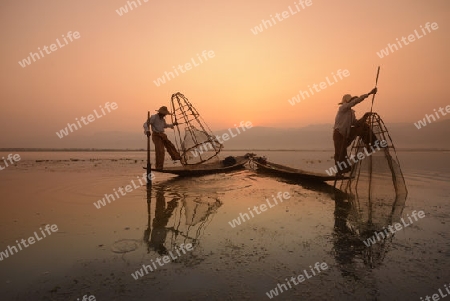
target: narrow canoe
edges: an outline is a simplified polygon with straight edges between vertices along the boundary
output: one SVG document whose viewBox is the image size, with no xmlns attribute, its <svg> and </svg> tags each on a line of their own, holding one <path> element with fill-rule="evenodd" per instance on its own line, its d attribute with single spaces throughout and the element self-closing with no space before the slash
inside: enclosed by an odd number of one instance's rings
<svg viewBox="0 0 450 301">
<path fill-rule="evenodd" d="M 152 170 L 157 172 L 174 174 L 185 177 L 192 177 L 218 173 L 223 173 L 240 169 L 244 168 L 244 166 L 249 160 L 248 156 L 237 156 L 233 158 L 237 161 L 231 165 L 224 165 L 223 161 L 211 163 L 207 163 L 195 165 L 187 165 L 181 166 L 167 167 L 162 170 L 157 170 L 152 168 Z"/>
<path fill-rule="evenodd" d="M 336 176 L 334 175 L 331 176 L 326 174 L 316 173 L 299 169 L 297 169 L 267 161 L 268 160 L 262 160 L 259 158 L 253 158 L 252 161 L 257 167 L 259 172 L 264 172 L 276 176 L 286 178 L 293 180 L 300 180 L 319 181 L 323 182 L 328 181 L 332 181 L 336 180 Z M 340 180 L 345 179 L 349 179 L 349 177 L 343 176 L 338 176 L 337 179 Z"/>
</svg>

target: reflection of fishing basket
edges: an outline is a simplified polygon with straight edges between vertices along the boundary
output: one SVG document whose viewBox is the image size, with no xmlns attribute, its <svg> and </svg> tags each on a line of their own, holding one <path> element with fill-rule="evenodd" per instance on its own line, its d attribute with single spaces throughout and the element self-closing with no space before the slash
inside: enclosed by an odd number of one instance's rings
<svg viewBox="0 0 450 301">
<path fill-rule="evenodd" d="M 203 200 L 199 197 L 196 198 L 190 201 L 188 198 L 184 198 L 183 204 L 185 211 L 185 224 L 190 226 L 194 226 L 201 222 L 205 222 L 211 213 L 215 213 L 218 207 L 220 207 L 221 203 L 220 201 L 215 199 L 214 201 L 208 200 L 207 201 Z"/>
</svg>

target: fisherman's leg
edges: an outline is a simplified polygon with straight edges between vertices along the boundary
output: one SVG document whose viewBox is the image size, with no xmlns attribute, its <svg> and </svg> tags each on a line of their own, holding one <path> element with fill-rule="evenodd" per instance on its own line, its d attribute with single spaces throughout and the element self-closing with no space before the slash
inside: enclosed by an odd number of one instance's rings
<svg viewBox="0 0 450 301">
<path fill-rule="evenodd" d="M 339 131 L 335 130 L 333 134 L 333 138 L 335 150 L 335 155 L 334 157 L 335 163 L 338 168 L 338 172 L 339 174 L 343 173 L 348 172 L 351 170 L 351 166 L 349 166 L 347 160 L 346 161 L 347 153 L 347 145 L 345 139 L 342 134 L 339 133 Z"/>
<path fill-rule="evenodd" d="M 342 144 L 343 138 L 341 134 L 336 130 L 334 130 L 333 135 L 333 139 L 335 152 L 334 157 L 335 162 L 339 161 L 341 150 L 342 152 Z"/>
<path fill-rule="evenodd" d="M 366 146 L 371 145 L 369 144 L 374 145 L 375 141 L 378 140 L 376 136 L 373 132 L 369 124 L 362 119 L 361 119 L 357 121 L 355 128 L 355 135 L 361 137 L 361 138 Z"/>
<path fill-rule="evenodd" d="M 181 160 L 181 157 L 178 151 L 171 141 L 169 140 L 165 134 L 164 135 L 163 140 L 164 146 L 171 157 L 172 160 Z"/>
<path fill-rule="evenodd" d="M 357 136 L 359 136 L 358 126 L 352 126 L 349 131 L 349 135 L 346 141 L 346 147 L 350 146 L 354 140 L 355 140 Z"/>
<path fill-rule="evenodd" d="M 162 170 L 163 169 L 165 153 L 164 145 L 163 141 L 159 135 L 154 133 L 153 132 L 152 139 L 153 143 L 154 141 L 155 148 L 156 164 L 155 168 L 158 169 Z"/>
</svg>

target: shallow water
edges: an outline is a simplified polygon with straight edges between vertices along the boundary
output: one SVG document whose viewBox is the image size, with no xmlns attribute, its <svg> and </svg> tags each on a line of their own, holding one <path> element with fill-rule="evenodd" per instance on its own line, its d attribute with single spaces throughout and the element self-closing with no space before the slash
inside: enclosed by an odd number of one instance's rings
<svg viewBox="0 0 450 301">
<path fill-rule="evenodd" d="M 151 190 L 141 186 L 97 210 L 93 203 L 138 179 L 143 173 L 145 152 L 56 152 L 24 153 L 19 163 L 0 172 L 1 209 L 0 216 L 0 252 L 15 244 L 18 239 L 27 238 L 46 224 L 57 224 L 59 231 L 1 261 L 0 286 L 3 300 L 75 300 L 87 294 L 103 300 L 268 300 L 266 293 L 291 277 L 296 277 L 318 262 L 327 264 L 327 269 L 280 294 L 276 300 L 409 300 L 431 295 L 448 283 L 450 263 L 449 217 L 450 173 L 449 152 L 400 152 L 399 156 L 409 192 L 405 205 L 396 209 L 391 217 L 393 222 L 422 209 L 426 217 L 397 232 L 394 237 L 368 248 L 362 242 L 362 235 L 355 231 L 364 227 L 352 203 L 337 200 L 330 186 L 288 182 L 260 175 L 248 169 L 231 173 L 184 179 L 157 173 Z M 267 151 L 258 153 L 275 162 L 322 173 L 333 164 L 330 152 L 288 152 Z M 180 248 L 182 244 L 192 244 L 193 249 L 136 280 L 130 275 L 141 268 Z M 233 228 L 228 223 L 255 206 L 267 203 L 267 199 L 274 206 Z M 280 192 L 288 192 L 291 197 L 275 205 L 273 199 Z M 242 152 L 228 152 L 224 155 L 238 155 Z"/>
</svg>

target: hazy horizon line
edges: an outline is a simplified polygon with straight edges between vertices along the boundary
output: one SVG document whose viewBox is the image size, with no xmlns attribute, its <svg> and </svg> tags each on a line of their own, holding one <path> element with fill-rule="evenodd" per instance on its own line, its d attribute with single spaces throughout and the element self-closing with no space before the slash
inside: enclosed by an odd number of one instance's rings
<svg viewBox="0 0 450 301">
<path fill-rule="evenodd" d="M 22 151 L 25 152 L 146 152 L 147 150 L 142 148 L 136 149 L 123 149 L 101 148 L 0 148 L 0 152 Z M 296 148 L 290 149 L 266 149 L 226 149 L 221 152 L 236 151 L 250 152 L 257 151 L 301 151 L 305 152 L 314 151 L 334 151 L 334 148 L 326 148 L 300 149 Z M 401 151 L 450 151 L 450 148 L 413 148 L 409 147 L 407 148 L 396 148 L 396 150 Z M 154 149 L 150 151 L 154 154 Z"/>
</svg>

